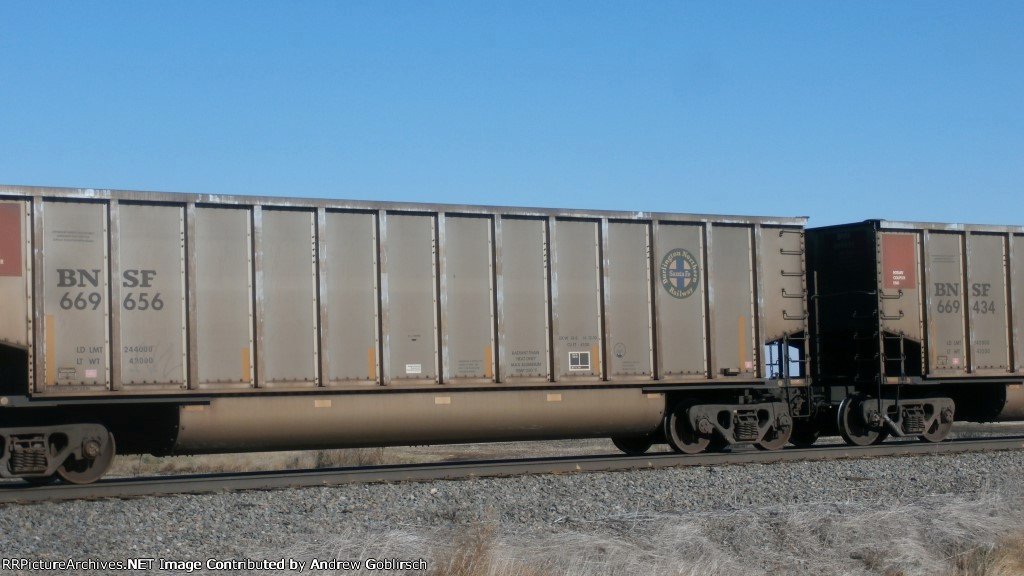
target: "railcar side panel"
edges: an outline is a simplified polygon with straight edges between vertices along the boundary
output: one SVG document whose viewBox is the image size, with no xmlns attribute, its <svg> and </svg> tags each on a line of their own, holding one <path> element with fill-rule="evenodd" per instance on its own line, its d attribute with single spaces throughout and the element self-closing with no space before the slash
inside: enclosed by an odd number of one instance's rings
<svg viewBox="0 0 1024 576">
<path fill-rule="evenodd" d="M 1018 259 L 1014 250 L 1020 242 L 1018 228 L 995 226 L 973 226 L 876 221 L 806 231 L 819 254 L 815 265 L 820 274 L 821 288 L 817 303 L 822 315 L 820 338 L 822 377 L 841 382 L 853 376 L 857 382 L 874 382 L 879 375 L 889 384 L 958 378 L 969 379 L 999 377 L 1014 373 L 1020 348 L 1014 343 L 1021 326 L 1017 306 L 1011 298 L 1020 292 L 1019 272 L 1010 264 Z M 861 247 L 872 241 L 877 252 L 875 283 L 857 288 L 825 284 L 844 277 L 845 270 L 863 267 L 864 262 L 859 253 L 837 250 L 835 243 L 838 238 L 849 238 Z M 850 323 L 849 331 L 836 333 L 835 328 L 844 320 Z M 845 363 L 825 365 L 824 360 L 843 358 Z M 860 295 L 875 293 L 871 304 Z M 865 336 L 873 332 L 878 336 L 875 342 Z"/>
<path fill-rule="evenodd" d="M 378 257 L 376 215 L 372 213 L 350 212 L 329 212 L 326 216 L 326 231 L 320 233 L 326 236 L 326 252 L 321 259 L 325 281 L 324 305 L 327 309 L 328 338 L 324 345 L 328 355 L 329 382 L 333 385 L 374 385 L 379 383 L 379 338 Z"/>
<path fill-rule="evenodd" d="M 35 338 L 41 353 L 25 362 L 38 393 L 53 395 L 225 393 L 328 387 L 521 384 L 624 384 L 754 380 L 763 375 L 760 346 L 767 332 L 772 338 L 798 334 L 803 326 L 800 222 L 785 223 L 695 216 L 474 208 L 146 194 L 127 192 L 5 188 L 0 210 L 5 220 L 1 285 L 5 303 L 0 336 L 14 353 Z M 770 274 L 753 265 L 760 252 L 771 253 Z M 38 237 L 38 270 L 28 248 Z M 11 244 L 20 261 L 10 265 Z"/>
<path fill-rule="evenodd" d="M 119 240 L 119 277 L 114 280 L 120 283 L 120 384 L 127 388 L 136 387 L 139 391 L 163 387 L 182 388 L 187 381 L 185 259 L 185 216 L 183 207 L 159 205 L 134 205 L 122 203 L 118 206 Z"/>
<path fill-rule="evenodd" d="M 606 315 L 608 337 L 607 344 L 610 355 L 610 378 L 652 378 L 652 318 L 649 226 L 645 223 L 611 222 L 608 226 L 609 233 L 607 262 L 608 288 Z"/>
<path fill-rule="evenodd" d="M 44 202 L 43 275 L 44 339 L 45 371 L 43 391 L 47 392 L 66 387 L 101 389 L 109 387 L 109 365 L 107 223 L 106 204 L 78 202 Z"/>
<path fill-rule="evenodd" d="M 384 341 L 388 383 L 401 381 L 405 384 L 436 383 L 438 378 L 437 283 L 435 217 L 424 215 L 403 215 L 388 213 L 386 235 L 383 242 L 382 272 L 384 297 Z"/>
<path fill-rule="evenodd" d="M 503 382 L 549 379 L 551 375 L 550 361 L 547 221 L 539 219 L 511 218 L 501 218 L 501 268 L 502 298 L 498 301 L 499 322 L 502 337 L 501 348 L 502 365 L 505 369 L 501 376 Z"/>
<path fill-rule="evenodd" d="M 26 348 L 31 346 L 30 298 L 31 290 L 31 253 L 29 249 L 29 233 L 31 229 L 29 217 L 29 203 L 22 201 L 0 201 L 0 300 L 4 305 L 4 314 L 0 315 L 0 342 Z"/>
<path fill-rule="evenodd" d="M 968 271 L 967 302 L 971 341 L 971 363 L 973 371 L 980 374 L 1005 374 L 1009 369 L 1009 321 L 1007 305 L 1007 263 L 1005 243 L 1006 235 L 973 233 L 967 236 L 967 265 Z"/>
<path fill-rule="evenodd" d="M 307 211 L 264 210 L 262 214 L 262 298 L 264 328 L 265 382 L 267 386 L 314 385 L 320 383 L 317 376 L 318 352 L 317 341 L 319 304 L 317 296 L 315 213 Z"/>
<path fill-rule="evenodd" d="M 254 387 L 254 340 L 252 254 L 252 232 L 250 211 L 242 209 L 202 207 L 196 209 L 196 285 L 198 350 L 193 351 L 198 360 L 199 385 L 205 387 Z"/>
<path fill-rule="evenodd" d="M 902 335 L 916 342 L 922 342 L 920 283 L 920 238 L 918 233 L 884 232 L 878 235 L 877 244 L 877 254 L 879 315 L 882 331 L 891 335 Z"/>
<path fill-rule="evenodd" d="M 1024 374 L 1024 235 L 1017 234 L 1012 236 L 1011 288 L 1012 306 L 1014 317 L 1012 335 L 1013 333 L 1013 348 L 1015 352 L 1014 368 L 1017 373 Z"/>
<path fill-rule="evenodd" d="M 757 373 L 757 343 L 754 318 L 753 268 L 751 231 L 749 227 L 717 226 L 711 228 L 711 246 L 709 250 L 711 265 L 709 269 L 710 308 L 714 310 L 713 319 L 714 338 L 713 358 L 714 362 L 713 373 L 717 375 L 755 377 Z"/>
<path fill-rule="evenodd" d="M 703 226 L 662 223 L 657 226 L 655 260 L 658 264 L 658 271 L 655 287 L 657 309 L 659 374 L 664 378 L 706 378 L 708 369 L 707 352 L 706 313 L 704 291 L 705 278 L 703 259 L 704 249 Z"/>
<path fill-rule="evenodd" d="M 444 268 L 442 291 L 444 316 L 443 320 L 445 361 L 445 381 L 494 380 L 494 309 L 491 222 L 489 218 L 447 216 L 444 220 L 443 264 Z"/>
<path fill-rule="evenodd" d="M 554 242 L 553 306 L 555 353 L 558 380 L 580 377 L 602 377 L 600 307 L 599 237 L 597 221 L 556 220 Z"/>
<path fill-rule="evenodd" d="M 807 317 L 805 286 L 805 257 L 803 232 L 799 229 L 771 228 L 762 228 L 758 255 L 761 262 L 763 292 L 761 299 L 763 312 L 764 338 L 767 343 L 789 336 L 794 336 L 804 331 Z"/>
<path fill-rule="evenodd" d="M 964 284 L 963 235 L 954 233 L 925 232 L 926 255 L 926 306 L 929 370 L 936 375 L 963 375 L 967 372 L 966 333 L 965 314 L 966 310 Z"/>
</svg>

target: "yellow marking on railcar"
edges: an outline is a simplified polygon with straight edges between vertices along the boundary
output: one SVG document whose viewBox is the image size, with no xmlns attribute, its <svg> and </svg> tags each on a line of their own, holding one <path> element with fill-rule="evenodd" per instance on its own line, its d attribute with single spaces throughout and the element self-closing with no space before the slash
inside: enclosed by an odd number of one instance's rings
<svg viewBox="0 0 1024 576">
<path fill-rule="evenodd" d="M 746 344 L 745 323 L 745 318 L 741 315 L 738 319 L 739 336 L 738 345 L 738 354 L 739 358 L 738 363 L 738 370 L 742 373 L 745 369 L 745 348 Z"/>
<path fill-rule="evenodd" d="M 368 362 L 367 366 L 368 374 L 368 379 L 376 382 L 377 376 L 376 350 L 373 346 L 368 349 L 368 357 L 367 355 Z"/>
<path fill-rule="evenodd" d="M 451 397 L 447 396 L 441 397 L 435 397 L 434 400 L 435 405 L 451 405 Z"/>
<path fill-rule="evenodd" d="M 662 399 L 662 394 L 658 393 L 648 393 L 650 394 L 646 394 L 646 398 L 651 399 L 659 400 Z"/>
<path fill-rule="evenodd" d="M 493 377 L 492 358 L 492 350 L 490 346 L 486 346 L 484 350 L 485 360 L 484 368 L 485 372 L 485 377 L 489 379 Z"/>
<path fill-rule="evenodd" d="M 251 362 L 250 349 L 247 347 L 242 349 L 241 359 L 242 361 L 242 380 L 245 382 L 251 382 Z"/>
<path fill-rule="evenodd" d="M 550 393 L 548 394 L 547 395 L 547 402 L 561 402 L 562 400 L 562 394 L 558 393 Z"/>
<path fill-rule="evenodd" d="M 56 372 L 55 327 L 54 329 L 55 321 L 53 315 L 45 315 L 45 324 L 44 328 L 45 332 L 45 385 L 52 386 L 56 384 Z"/>
<path fill-rule="evenodd" d="M 318 399 L 314 401 L 314 408 L 332 408 L 332 399 Z"/>
<path fill-rule="evenodd" d="M 592 346 L 592 359 L 591 370 L 599 374 L 603 374 L 602 366 L 600 362 L 599 348 L 600 347 L 596 344 Z"/>
<path fill-rule="evenodd" d="M 184 411 L 193 412 L 201 412 L 205 410 L 205 405 L 186 405 L 183 409 Z"/>
</svg>

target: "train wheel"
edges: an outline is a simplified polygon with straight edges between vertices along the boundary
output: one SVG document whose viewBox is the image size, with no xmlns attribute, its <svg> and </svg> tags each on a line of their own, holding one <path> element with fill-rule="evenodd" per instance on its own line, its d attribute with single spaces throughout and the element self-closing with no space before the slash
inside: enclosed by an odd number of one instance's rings
<svg viewBox="0 0 1024 576">
<path fill-rule="evenodd" d="M 789 442 L 796 447 L 805 448 L 812 446 L 820 436 L 821 432 L 820 428 L 809 422 L 805 422 L 795 421 L 793 425 Z"/>
<path fill-rule="evenodd" d="M 611 439 L 614 445 L 625 454 L 630 455 L 641 455 L 647 452 L 654 443 L 650 435 L 642 436 L 620 437 L 612 437 Z"/>
<path fill-rule="evenodd" d="M 696 454 L 705 450 L 711 442 L 710 438 L 700 436 L 689 423 L 688 410 L 696 402 L 684 400 L 677 404 L 670 415 L 665 420 L 665 436 L 674 451 L 689 454 Z"/>
<path fill-rule="evenodd" d="M 754 446 L 760 450 L 778 450 L 784 447 L 790 440 L 793 430 L 793 424 L 785 427 L 773 427 L 767 432 L 762 440 L 755 443 Z"/>
<path fill-rule="evenodd" d="M 888 432 L 871 428 L 861 417 L 860 407 L 863 400 L 857 398 L 849 397 L 842 401 L 837 412 L 837 420 L 838 428 L 842 437 L 849 445 L 864 446 L 881 443 L 888 436 Z"/>
<path fill-rule="evenodd" d="M 945 440 L 952 428 L 953 424 L 952 420 L 945 423 L 941 422 L 941 419 L 936 419 L 928 431 L 918 437 L 923 441 L 935 443 L 941 442 Z"/>
<path fill-rule="evenodd" d="M 64 481 L 73 484 L 88 484 L 94 482 L 103 476 L 112 464 L 116 451 L 116 447 L 113 434 L 108 432 L 106 443 L 88 440 L 82 450 L 93 452 L 94 458 L 90 459 L 86 458 L 77 459 L 72 456 L 58 468 L 57 473 Z"/>
</svg>

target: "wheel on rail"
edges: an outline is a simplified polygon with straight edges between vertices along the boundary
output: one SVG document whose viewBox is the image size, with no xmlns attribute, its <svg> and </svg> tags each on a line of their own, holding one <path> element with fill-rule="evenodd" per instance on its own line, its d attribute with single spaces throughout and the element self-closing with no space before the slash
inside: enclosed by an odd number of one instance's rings
<svg viewBox="0 0 1024 576">
<path fill-rule="evenodd" d="M 918 437 L 925 442 L 937 443 L 946 439 L 952 428 L 953 424 L 952 420 L 943 423 L 941 418 L 937 418 L 929 429 L 923 434 Z"/>
<path fill-rule="evenodd" d="M 647 452 L 652 446 L 654 442 L 651 435 L 640 435 L 642 436 L 612 437 L 611 440 L 619 450 L 628 455 L 641 455 Z"/>
<path fill-rule="evenodd" d="M 87 440 L 83 446 L 83 452 L 93 458 L 78 458 L 71 456 L 58 468 L 57 474 L 62 480 L 71 484 L 88 484 L 96 481 L 106 473 L 113 461 L 116 451 L 116 447 L 113 434 L 108 432 L 106 439 L 99 439 Z"/>
<path fill-rule="evenodd" d="M 854 397 L 848 397 L 841 402 L 837 414 L 837 423 L 840 434 L 849 445 L 858 446 L 865 446 L 882 443 L 888 436 L 888 431 L 873 428 L 863 420 L 861 407 L 866 400 Z"/>
<path fill-rule="evenodd" d="M 793 422 L 789 443 L 797 447 L 804 448 L 812 446 L 821 435 L 821 429 L 813 423 L 799 420 Z"/>
<path fill-rule="evenodd" d="M 790 441 L 794 427 L 791 422 L 789 425 L 774 427 L 771 427 L 762 439 L 753 445 L 759 450 L 777 450 L 781 449 Z M 783 417 L 788 419 L 788 415 Z"/>
<path fill-rule="evenodd" d="M 690 425 L 688 414 L 688 409 L 697 403 L 692 400 L 684 400 L 676 404 L 672 411 L 666 418 L 664 423 L 666 439 L 674 451 L 689 454 L 697 454 L 707 449 L 711 442 L 710 438 L 702 436 Z"/>
</svg>

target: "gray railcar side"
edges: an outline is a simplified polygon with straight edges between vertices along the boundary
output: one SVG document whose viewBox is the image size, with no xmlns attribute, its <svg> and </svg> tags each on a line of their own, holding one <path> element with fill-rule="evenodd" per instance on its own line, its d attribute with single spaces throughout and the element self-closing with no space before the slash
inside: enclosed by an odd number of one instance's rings
<svg viewBox="0 0 1024 576">
<path fill-rule="evenodd" d="M 0 277 L 0 337 L 5 373 L 1 391 L 10 421 L 23 426 L 98 420 L 112 430 L 121 450 L 180 452 L 593 436 L 659 441 L 663 434 L 678 448 L 666 418 L 684 400 L 689 403 L 674 424 L 733 441 L 760 442 L 776 428 L 788 428 L 789 402 L 806 388 L 807 341 L 802 218 L 769 218 L 330 201 L 0 186 L 0 215 L 10 224 L 1 232 L 0 255 L 17 248 L 19 262 Z M 714 402 L 717 412 L 697 413 L 693 398 Z"/>
</svg>

